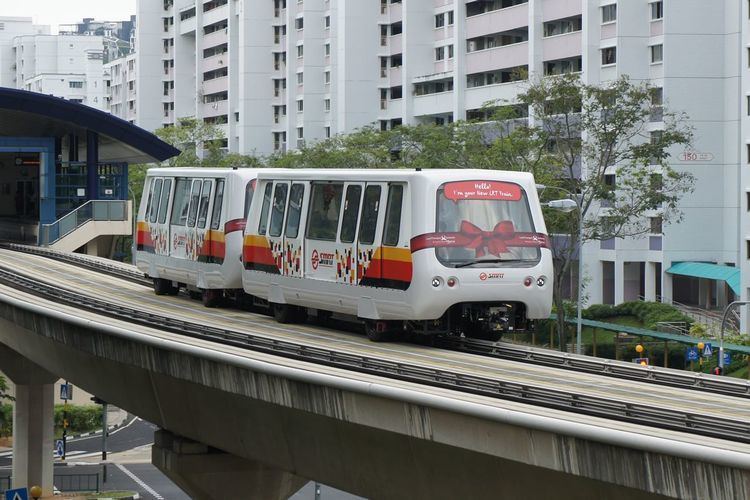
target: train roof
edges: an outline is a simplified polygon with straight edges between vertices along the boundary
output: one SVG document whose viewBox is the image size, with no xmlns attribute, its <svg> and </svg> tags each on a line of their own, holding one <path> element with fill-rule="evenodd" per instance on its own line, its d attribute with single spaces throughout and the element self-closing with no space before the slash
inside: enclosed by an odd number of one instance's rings
<svg viewBox="0 0 750 500">
<path fill-rule="evenodd" d="M 270 169 L 243 167 L 157 167 L 155 168 L 149 168 L 147 172 L 148 176 L 166 176 L 171 177 L 184 176 L 188 177 L 195 176 L 216 176 L 237 175 L 250 178 L 255 178 L 260 173 L 264 171 L 278 171 L 283 169 Z"/>
<path fill-rule="evenodd" d="M 259 170 L 258 179 L 273 179 L 286 178 L 318 180 L 322 179 L 331 180 L 348 180 L 353 178 L 383 181 L 422 179 L 430 181 L 463 180 L 487 180 L 492 179 L 516 182 L 526 184 L 534 182 L 532 174 L 525 172 L 479 169 L 447 169 L 433 168 L 420 170 L 405 168 L 401 169 L 275 169 Z"/>
</svg>

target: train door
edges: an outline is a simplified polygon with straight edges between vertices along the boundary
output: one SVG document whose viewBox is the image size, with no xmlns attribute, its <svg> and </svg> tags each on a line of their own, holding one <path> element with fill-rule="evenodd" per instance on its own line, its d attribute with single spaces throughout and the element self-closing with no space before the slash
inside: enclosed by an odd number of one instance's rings
<svg viewBox="0 0 750 500">
<path fill-rule="evenodd" d="M 344 182 L 312 182 L 311 187 L 307 224 L 306 223 L 306 239 L 304 247 L 305 261 L 305 274 L 306 278 L 328 281 L 337 281 L 337 268 L 336 253 L 338 249 L 337 237 L 342 210 L 344 186 Z"/>
<path fill-rule="evenodd" d="M 291 184 L 290 193 L 289 195 L 284 236 L 283 274 L 287 276 L 300 277 L 304 276 L 303 254 L 304 248 L 304 230 L 301 231 L 301 218 L 302 214 L 307 212 L 306 191 L 309 184 L 296 182 Z"/>
<path fill-rule="evenodd" d="M 290 184 L 288 181 L 277 181 L 273 183 L 270 211 L 270 215 L 268 221 L 267 236 L 275 263 L 280 272 L 284 275 L 285 261 L 285 253 L 283 232 Z"/>
<path fill-rule="evenodd" d="M 344 197 L 339 235 L 339 246 L 335 254 L 336 266 L 336 277 L 338 282 L 349 284 L 358 284 L 358 278 L 357 274 L 358 246 L 356 240 L 361 203 L 364 187 L 364 182 L 347 182 L 344 187 Z"/>
<path fill-rule="evenodd" d="M 385 204 L 385 199 L 387 192 L 387 183 L 372 183 L 368 182 L 365 186 L 359 223 L 357 253 L 357 277 L 359 285 L 368 286 L 377 286 L 381 276 L 380 255 L 379 248 L 381 244 L 381 237 L 385 210 L 381 209 Z"/>
<path fill-rule="evenodd" d="M 191 189 L 186 232 L 185 231 L 186 239 L 185 249 L 186 253 L 185 258 L 193 261 L 197 260 L 201 245 L 199 241 L 197 226 L 198 211 L 202 192 L 203 180 L 194 178 Z"/>
<path fill-rule="evenodd" d="M 154 246 L 154 253 L 161 255 L 169 255 L 169 229 L 168 212 L 172 191 L 173 180 L 169 178 L 164 178 L 158 202 L 158 207 L 156 218 L 156 222 L 155 226 L 151 226 L 151 234 Z M 153 203 L 157 203 L 156 198 Z"/>
<path fill-rule="evenodd" d="M 196 259 L 202 262 L 211 262 L 213 257 L 211 245 L 211 241 L 208 222 L 210 199 L 213 187 L 213 181 L 208 179 L 203 181 L 198 205 L 197 218 L 195 226 L 195 242 L 197 249 Z"/>
<path fill-rule="evenodd" d="M 191 199 L 194 190 L 193 185 L 195 180 L 188 178 L 177 178 L 175 192 L 170 222 L 170 255 L 176 258 L 186 259 L 188 255 L 188 222 Z M 198 189 L 197 197 L 200 190 Z"/>
</svg>

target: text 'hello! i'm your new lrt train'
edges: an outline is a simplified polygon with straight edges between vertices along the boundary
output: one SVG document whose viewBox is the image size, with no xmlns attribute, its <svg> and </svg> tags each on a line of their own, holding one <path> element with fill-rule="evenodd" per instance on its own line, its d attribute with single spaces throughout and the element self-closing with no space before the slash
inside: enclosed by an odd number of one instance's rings
<svg viewBox="0 0 750 500">
<path fill-rule="evenodd" d="M 323 319 L 334 313 L 363 319 L 368 336 L 376 341 L 396 332 L 463 335 L 497 340 L 504 332 L 528 330 L 531 320 L 549 317 L 552 299 L 552 256 L 534 180 L 528 173 L 482 170 L 217 169 L 197 168 L 158 168 L 149 170 L 138 216 L 136 265 L 153 280 L 156 294 L 175 294 L 182 286 L 210 307 L 226 296 L 269 306 L 277 320 L 284 322 L 303 320 L 309 312 Z"/>
</svg>

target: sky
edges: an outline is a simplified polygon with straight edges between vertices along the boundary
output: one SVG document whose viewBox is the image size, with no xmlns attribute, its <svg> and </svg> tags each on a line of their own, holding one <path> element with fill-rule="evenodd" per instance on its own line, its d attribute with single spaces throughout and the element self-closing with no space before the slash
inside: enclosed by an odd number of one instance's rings
<svg viewBox="0 0 750 500">
<path fill-rule="evenodd" d="M 56 26 L 60 24 L 69 24 L 79 22 L 85 17 L 92 17 L 98 20 L 118 21 L 123 20 L 129 20 L 130 16 L 135 14 L 136 6 L 136 0 L 0 0 L 0 16 L 21 17 L 32 17 L 35 24 L 52 25 L 52 32 L 57 33 Z"/>
</svg>

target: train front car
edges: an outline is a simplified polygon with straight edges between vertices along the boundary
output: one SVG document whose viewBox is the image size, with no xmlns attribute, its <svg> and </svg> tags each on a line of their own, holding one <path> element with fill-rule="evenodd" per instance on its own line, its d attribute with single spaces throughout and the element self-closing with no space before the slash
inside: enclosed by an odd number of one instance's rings
<svg viewBox="0 0 750 500">
<path fill-rule="evenodd" d="M 548 318 L 551 311 L 553 268 L 551 251 L 533 177 L 524 173 L 493 171 L 439 171 L 427 172 L 417 180 L 424 187 L 416 190 L 412 220 L 413 237 L 410 242 L 413 264 L 413 276 L 409 292 L 415 317 L 440 319 L 412 322 L 411 330 L 428 334 L 442 332 L 495 340 L 507 332 L 526 331 L 533 327 L 533 319 Z"/>
</svg>

